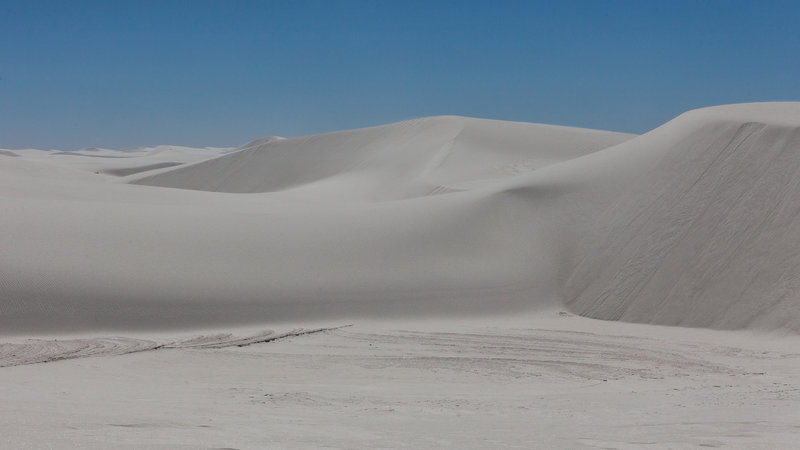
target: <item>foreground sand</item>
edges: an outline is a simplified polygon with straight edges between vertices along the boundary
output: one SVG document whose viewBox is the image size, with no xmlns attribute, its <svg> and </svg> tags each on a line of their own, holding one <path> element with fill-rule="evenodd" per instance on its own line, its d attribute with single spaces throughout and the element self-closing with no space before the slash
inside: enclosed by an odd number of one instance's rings
<svg viewBox="0 0 800 450">
<path fill-rule="evenodd" d="M 364 322 L 340 329 L 240 347 L 149 350 L 120 356 L 89 357 L 0 369 L 0 445 L 4 448 L 503 448 L 795 448 L 800 431 L 800 391 L 796 382 L 800 373 L 800 340 L 751 334 L 635 325 L 592 320 L 556 313 L 506 319 Z M 300 325 L 308 329 L 341 323 Z M 257 335 L 261 328 L 239 331 Z"/>
</svg>

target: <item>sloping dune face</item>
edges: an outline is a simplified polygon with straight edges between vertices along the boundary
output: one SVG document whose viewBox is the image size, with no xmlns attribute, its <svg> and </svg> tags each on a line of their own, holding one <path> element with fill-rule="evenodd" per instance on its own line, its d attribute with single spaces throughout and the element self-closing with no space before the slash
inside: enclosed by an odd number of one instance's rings
<svg viewBox="0 0 800 450">
<path fill-rule="evenodd" d="M 281 140 L 270 139 L 249 144 L 233 154 L 138 179 L 135 184 L 234 193 L 265 193 L 291 190 L 310 199 L 335 197 L 347 200 L 394 200 L 465 189 L 587 154 L 627 140 L 631 135 L 584 129 L 447 116 L 419 119 L 378 127 Z"/>
<path fill-rule="evenodd" d="M 800 131 L 800 103 L 735 105 L 692 111 L 652 132 L 578 163 L 575 178 L 585 177 L 600 192 L 602 208 L 588 208 L 583 217 L 586 225 L 576 239 L 580 244 L 574 268 L 563 287 L 568 307 L 581 314 L 601 319 L 718 328 L 758 327 L 768 329 L 789 328 L 800 332 Z M 604 164 L 615 166 L 610 172 L 596 169 Z M 624 184 L 609 179 L 613 172 Z"/>
<path fill-rule="evenodd" d="M 451 117 L 426 118 L 379 127 L 291 139 L 265 138 L 214 158 L 176 167 L 158 168 L 122 180 L 20 157 L 0 159 L 0 230 L 0 333 L 202 327 L 317 319 L 478 314 L 564 309 L 593 318 L 682 326 L 800 330 L 800 102 L 719 106 L 690 112 L 642 136 L 551 126 Z"/>
<path fill-rule="evenodd" d="M 444 117 L 299 139 L 258 141 L 236 152 L 180 169 L 162 169 L 160 176 L 145 179 L 183 189 L 121 183 L 67 166 L 59 167 L 21 158 L 5 158 L 0 164 L 3 208 L 0 262 L 0 330 L 10 333 L 221 326 L 362 316 L 383 317 L 497 313 L 558 306 L 558 296 L 551 261 L 553 252 L 532 217 L 536 208 L 515 211 L 485 186 L 497 186 L 522 172 L 526 173 L 630 139 L 630 135 L 557 127 Z M 210 192 L 199 188 L 247 193 Z"/>
</svg>

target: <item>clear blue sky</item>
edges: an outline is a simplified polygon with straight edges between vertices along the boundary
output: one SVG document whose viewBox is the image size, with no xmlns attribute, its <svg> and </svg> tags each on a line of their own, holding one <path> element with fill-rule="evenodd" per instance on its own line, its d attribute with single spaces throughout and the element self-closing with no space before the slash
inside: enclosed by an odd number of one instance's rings
<svg viewBox="0 0 800 450">
<path fill-rule="evenodd" d="M 689 109 L 716 104 L 756 101 L 800 100 L 800 2 L 796 1 L 487 1 L 207 1 L 0 1 L 0 148 L 49 148 L 72 149 L 91 146 L 121 148 L 142 145 L 234 146 L 265 135 L 295 136 L 381 124 L 420 116 L 448 114 L 568 125 L 642 133 Z"/>
</svg>

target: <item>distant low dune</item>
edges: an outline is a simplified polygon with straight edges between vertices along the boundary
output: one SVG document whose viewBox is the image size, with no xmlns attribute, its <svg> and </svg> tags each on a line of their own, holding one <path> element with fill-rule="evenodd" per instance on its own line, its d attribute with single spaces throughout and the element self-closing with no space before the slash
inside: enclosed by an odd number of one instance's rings
<svg viewBox="0 0 800 450">
<path fill-rule="evenodd" d="M 288 139 L 272 139 L 248 144 L 236 152 L 181 168 L 143 177 L 134 183 L 158 186 L 235 193 L 262 193 L 295 190 L 326 198 L 334 195 L 344 200 L 390 200 L 427 195 L 438 189 L 456 189 L 472 183 L 484 184 L 593 152 L 629 139 L 631 135 L 601 131 L 535 124 L 507 122 L 451 116 L 440 116 L 413 120 L 378 127 Z"/>
</svg>

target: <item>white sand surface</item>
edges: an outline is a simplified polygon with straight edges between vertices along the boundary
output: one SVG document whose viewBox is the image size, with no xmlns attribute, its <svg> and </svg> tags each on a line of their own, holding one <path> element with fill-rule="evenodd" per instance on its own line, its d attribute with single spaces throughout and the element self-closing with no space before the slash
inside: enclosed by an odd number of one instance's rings
<svg viewBox="0 0 800 450">
<path fill-rule="evenodd" d="M 349 327 L 242 347 L 204 348 L 165 348 L 117 356 L 89 357 L 0 369 L 0 446 L 7 448 L 128 448 L 135 449 L 210 448 L 626 448 L 685 449 L 694 448 L 795 448 L 800 431 L 799 340 L 786 338 L 776 339 L 744 332 L 705 331 L 608 322 L 571 316 L 543 315 L 497 320 L 364 321 Z"/>
<path fill-rule="evenodd" d="M 267 137 L 236 149 L 161 147 L 123 151 L 87 149 L 76 152 L 4 149 L 0 155 L 0 441 L 2 448 L 379 448 L 689 448 L 698 447 L 787 448 L 800 440 L 798 391 L 800 302 L 800 102 L 726 105 L 691 111 L 644 135 L 447 116 L 418 119 L 384 126 L 290 139 Z"/>
</svg>

